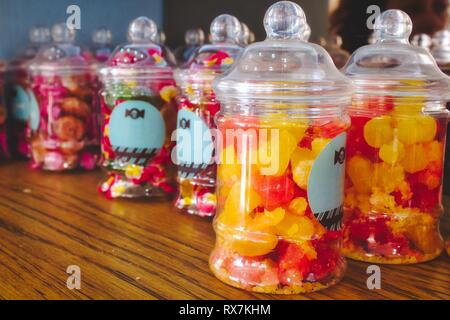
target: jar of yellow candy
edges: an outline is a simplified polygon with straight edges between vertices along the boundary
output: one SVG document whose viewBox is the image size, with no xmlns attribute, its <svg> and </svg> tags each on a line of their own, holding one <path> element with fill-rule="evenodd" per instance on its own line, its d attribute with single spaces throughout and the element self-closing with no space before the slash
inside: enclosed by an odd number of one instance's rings
<svg viewBox="0 0 450 320">
<path fill-rule="evenodd" d="M 210 257 L 210 269 L 221 280 L 233 286 L 251 291 L 281 294 L 291 294 L 315 291 L 333 285 L 342 277 L 346 263 L 340 252 L 344 178 L 346 131 L 350 122 L 344 110 L 351 104 L 351 84 L 335 67 L 330 57 L 323 48 L 307 41 L 307 25 L 304 11 L 296 4 L 285 0 L 272 5 L 267 12 L 264 21 L 267 37 L 265 41 L 249 45 L 228 72 L 214 82 L 213 87 L 221 104 L 221 110 L 216 118 L 218 129 L 216 154 L 218 159 L 217 186 L 217 215 L 214 222 L 217 239 L 215 248 Z"/>
<path fill-rule="evenodd" d="M 443 250 L 443 241 L 439 231 L 439 219 L 443 212 L 441 200 L 445 138 L 448 115 L 445 102 L 450 86 L 449 78 L 442 73 L 427 50 L 411 46 L 408 40 L 412 30 L 412 22 L 406 13 L 398 10 L 388 10 L 377 19 L 375 25 L 376 43 L 361 48 L 354 53 L 343 72 L 354 82 L 355 90 L 352 106 L 349 110 L 352 122 L 348 137 L 345 194 L 344 235 L 344 252 L 347 257 L 373 263 L 406 264 L 422 262 L 436 258 Z"/>
</svg>

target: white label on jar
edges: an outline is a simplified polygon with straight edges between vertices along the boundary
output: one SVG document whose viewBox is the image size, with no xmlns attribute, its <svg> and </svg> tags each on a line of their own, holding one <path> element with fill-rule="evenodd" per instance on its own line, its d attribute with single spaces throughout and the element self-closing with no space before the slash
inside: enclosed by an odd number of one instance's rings
<svg viewBox="0 0 450 320">
<path fill-rule="evenodd" d="M 316 159 L 310 173 L 308 180 L 308 199 L 311 209 L 315 216 L 320 222 L 324 226 L 328 229 L 334 231 L 341 229 L 343 210 L 344 188 L 345 164 L 345 153 L 346 133 L 344 132 L 329 142 Z"/>
</svg>

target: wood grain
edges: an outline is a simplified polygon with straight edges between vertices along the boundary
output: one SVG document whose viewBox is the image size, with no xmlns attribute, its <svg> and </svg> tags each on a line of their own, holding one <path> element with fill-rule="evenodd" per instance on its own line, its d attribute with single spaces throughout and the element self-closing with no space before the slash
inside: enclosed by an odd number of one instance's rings
<svg viewBox="0 0 450 320">
<path fill-rule="evenodd" d="M 0 165 L 0 298 L 5 299 L 256 299 L 450 299 L 450 258 L 444 254 L 432 262 L 410 266 L 382 266 L 382 290 L 368 290 L 366 286 L 366 264 L 350 261 L 346 275 L 341 283 L 324 291 L 301 296 L 275 296 L 249 293 L 223 284 L 212 275 L 208 267 L 208 256 L 214 243 L 214 234 L 210 221 L 177 213 L 170 202 L 126 201 L 108 201 L 97 194 L 96 187 L 102 176 L 101 172 L 85 173 L 81 172 L 61 174 L 31 171 L 24 162 Z M 82 273 L 82 290 L 69 290 L 66 286 L 66 268 L 70 265 L 79 265 Z M 445 216 L 441 225 L 444 236 L 450 234 L 450 220 Z M 450 209 L 450 197 L 445 199 L 446 208 Z"/>
</svg>

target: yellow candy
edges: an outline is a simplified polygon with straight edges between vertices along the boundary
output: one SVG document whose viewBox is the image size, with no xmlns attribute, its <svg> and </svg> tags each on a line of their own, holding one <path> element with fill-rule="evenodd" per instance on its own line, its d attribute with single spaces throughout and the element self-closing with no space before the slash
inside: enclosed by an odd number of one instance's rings
<svg viewBox="0 0 450 320">
<path fill-rule="evenodd" d="M 443 145 L 441 142 L 437 141 L 434 141 L 424 144 L 424 147 L 426 151 L 426 154 L 428 162 L 433 162 L 442 163 L 443 161 Z"/>
<path fill-rule="evenodd" d="M 397 119 L 397 135 L 399 140 L 404 143 L 408 145 L 421 142 L 429 142 L 433 140 L 436 134 L 437 130 L 437 125 L 435 120 L 433 117 L 425 115 L 420 115 L 413 117 L 406 117 Z"/>
<path fill-rule="evenodd" d="M 320 153 L 326 146 L 331 140 L 332 139 L 322 138 L 315 138 L 312 142 L 311 144 L 312 150 L 315 156 L 317 157 Z"/>
<path fill-rule="evenodd" d="M 234 238 L 227 240 L 231 242 L 231 248 L 241 255 L 251 257 L 264 255 L 268 254 L 277 246 L 278 242 L 278 238 L 276 235 L 263 233 L 256 233 L 248 234 L 248 233 L 241 237 L 234 236 Z"/>
<path fill-rule="evenodd" d="M 140 166 L 130 164 L 126 166 L 125 173 L 125 174 L 127 178 L 132 179 L 139 179 L 142 173 L 143 168 Z"/>
<path fill-rule="evenodd" d="M 291 201 L 288 208 L 290 212 L 299 215 L 304 215 L 307 208 L 308 204 L 306 199 L 302 197 L 297 197 Z"/>
<path fill-rule="evenodd" d="M 296 148 L 298 143 L 297 138 L 292 135 L 287 129 L 273 129 L 268 131 L 267 139 L 263 139 L 260 137 L 258 153 L 258 160 L 261 172 L 262 175 L 277 176 L 283 175 L 288 167 L 291 155 Z"/>
<path fill-rule="evenodd" d="M 314 153 L 310 150 L 303 148 L 296 148 L 291 157 L 291 162 L 293 179 L 298 186 L 306 190 L 308 185 L 308 180 L 310 172 L 314 163 L 315 158 Z"/>
<path fill-rule="evenodd" d="M 230 226 L 237 226 L 243 224 L 245 220 L 246 215 L 249 214 L 256 208 L 262 204 L 261 198 L 255 190 L 249 186 L 244 186 L 244 190 L 242 190 L 242 186 L 240 182 L 235 182 L 229 193 L 224 205 L 224 210 L 220 214 L 218 218 L 218 222 Z"/>
<path fill-rule="evenodd" d="M 399 165 L 392 165 L 385 163 L 376 163 L 373 167 L 373 173 L 372 171 L 373 179 L 373 188 L 375 186 L 389 194 L 390 193 L 398 189 L 400 185 L 404 182 L 405 176 L 403 168 Z"/>
<path fill-rule="evenodd" d="M 382 145 L 379 151 L 379 157 L 385 162 L 389 164 L 394 164 L 402 160 L 405 154 L 405 149 L 403 143 L 402 143 L 396 139 L 393 140 L 393 141 L 387 144 Z"/>
<path fill-rule="evenodd" d="M 394 196 L 392 196 L 386 193 L 384 193 L 377 189 L 376 188 L 370 197 L 369 201 L 372 207 L 372 210 L 380 212 L 394 212 L 396 208 L 396 202 Z"/>
<path fill-rule="evenodd" d="M 413 144 L 405 147 L 405 156 L 402 162 L 402 165 L 407 173 L 415 173 L 423 170 L 427 167 L 428 163 L 428 159 L 427 157 L 426 150 L 422 144 Z"/>
<path fill-rule="evenodd" d="M 348 161 L 347 168 L 347 173 L 349 177 L 356 189 L 360 193 L 368 193 L 371 191 L 372 183 L 373 167 L 372 163 L 368 160 L 360 156 L 354 156 Z"/>
<path fill-rule="evenodd" d="M 380 148 L 384 144 L 391 142 L 393 138 L 393 130 L 391 126 L 391 117 L 387 116 L 381 116 L 372 119 L 365 124 L 364 129 L 364 137 L 367 143 L 371 146 L 375 148 Z"/>
<path fill-rule="evenodd" d="M 278 208 L 272 211 L 265 210 L 263 213 L 257 213 L 254 218 L 250 218 L 247 223 L 248 227 L 247 229 L 253 231 L 261 231 L 274 226 L 280 223 L 283 219 L 285 215 L 285 210 L 282 208 Z"/>
<path fill-rule="evenodd" d="M 221 183 L 227 185 L 231 185 L 240 179 L 241 171 L 241 165 L 238 164 L 233 144 L 223 149 L 221 153 L 220 158 L 221 163 L 218 166 L 218 178 Z"/>
<path fill-rule="evenodd" d="M 393 112 L 393 115 L 397 114 L 398 115 L 412 115 L 416 114 L 421 113 L 423 108 L 425 105 L 425 98 L 423 97 L 399 97 L 395 99 L 395 108 Z"/>
<path fill-rule="evenodd" d="M 280 236 L 286 239 L 303 241 L 310 240 L 313 236 L 315 232 L 314 224 L 311 219 L 305 216 L 300 216 L 290 213 L 286 213 L 284 218 L 275 228 L 275 232 Z"/>
</svg>

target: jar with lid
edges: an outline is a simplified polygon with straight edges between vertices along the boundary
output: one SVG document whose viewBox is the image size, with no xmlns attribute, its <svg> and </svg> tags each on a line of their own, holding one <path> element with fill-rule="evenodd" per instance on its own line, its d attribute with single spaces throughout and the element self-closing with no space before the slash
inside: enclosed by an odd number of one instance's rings
<svg viewBox="0 0 450 320">
<path fill-rule="evenodd" d="M 200 28 L 194 28 L 192 29 L 188 29 L 185 33 L 185 45 L 181 46 L 176 49 L 174 53 L 178 64 L 182 65 L 188 61 L 193 53 L 204 44 L 205 38 L 204 31 Z"/>
<path fill-rule="evenodd" d="M 10 120 L 9 124 L 8 137 L 10 149 L 14 158 L 29 158 L 31 155 L 29 142 L 27 138 L 27 127 L 30 110 L 30 97 L 33 93 L 29 82 L 29 78 L 27 66 L 28 62 L 35 57 L 41 47 L 48 44 L 51 39 L 49 27 L 37 25 L 30 29 L 29 34 L 29 45 L 9 62 L 7 66 L 6 76 L 5 99 Z"/>
<path fill-rule="evenodd" d="M 446 104 L 450 81 L 439 69 L 428 50 L 412 46 L 408 40 L 412 30 L 412 22 L 407 14 L 399 10 L 389 10 L 382 13 L 375 22 L 376 43 L 357 49 L 343 71 L 353 82 L 355 89 L 352 105 L 349 109 L 352 124 L 348 134 L 343 251 L 347 257 L 372 263 L 405 264 L 423 262 L 437 257 L 443 249 L 443 241 L 439 231 L 439 219 L 443 212 L 441 200 L 445 140 L 448 115 Z"/>
<path fill-rule="evenodd" d="M 175 72 L 176 83 L 183 93 L 179 99 L 179 106 L 177 128 L 177 157 L 179 193 L 175 204 L 177 208 L 185 212 L 202 216 L 211 216 L 215 214 L 216 204 L 215 186 L 216 178 L 216 167 L 213 157 L 213 134 L 210 129 L 215 129 L 214 118 L 220 107 L 212 88 L 212 83 L 215 78 L 229 69 L 243 48 L 239 45 L 240 23 L 235 17 L 228 15 L 220 15 L 214 19 L 211 25 L 212 44 L 204 45 L 194 52 L 189 61 Z"/>
<path fill-rule="evenodd" d="M 291 294 L 315 291 L 333 285 L 342 277 L 346 263 L 340 252 L 343 205 L 346 130 L 349 126 L 349 119 L 345 112 L 351 101 L 351 84 L 335 67 L 330 56 L 322 47 L 308 42 L 306 17 L 302 9 L 294 2 L 280 1 L 269 8 L 263 20 L 268 39 L 248 46 L 229 71 L 214 82 L 213 87 L 222 108 L 216 118 L 218 129 L 216 151 L 218 164 L 217 179 L 217 214 L 214 221 L 216 244 L 210 258 L 210 268 L 219 279 L 231 285 L 250 291 L 281 294 Z"/>
<path fill-rule="evenodd" d="M 51 33 L 53 42 L 42 47 L 34 58 L 27 63 L 31 86 L 32 90 L 28 91 L 29 110 L 27 127 L 30 144 L 32 167 L 40 169 L 55 171 L 68 170 L 79 168 L 90 170 L 96 167 L 98 159 L 99 136 L 98 127 L 97 79 L 92 67 L 94 60 L 90 51 L 83 46 L 75 43 L 76 29 L 69 29 L 65 23 L 53 25 Z"/>
<path fill-rule="evenodd" d="M 100 72 L 102 87 L 101 92 L 102 130 L 102 165 L 108 176 L 100 186 L 99 191 L 109 198 L 170 197 L 175 194 L 175 169 L 171 160 L 171 152 L 173 145 L 171 134 L 176 128 L 177 107 L 175 99 L 177 92 L 173 75 L 173 66 L 164 59 L 162 47 L 151 40 L 155 38 L 157 30 L 156 24 L 147 17 L 139 17 L 130 23 L 128 31 L 129 43 L 118 46 Z"/>
</svg>

